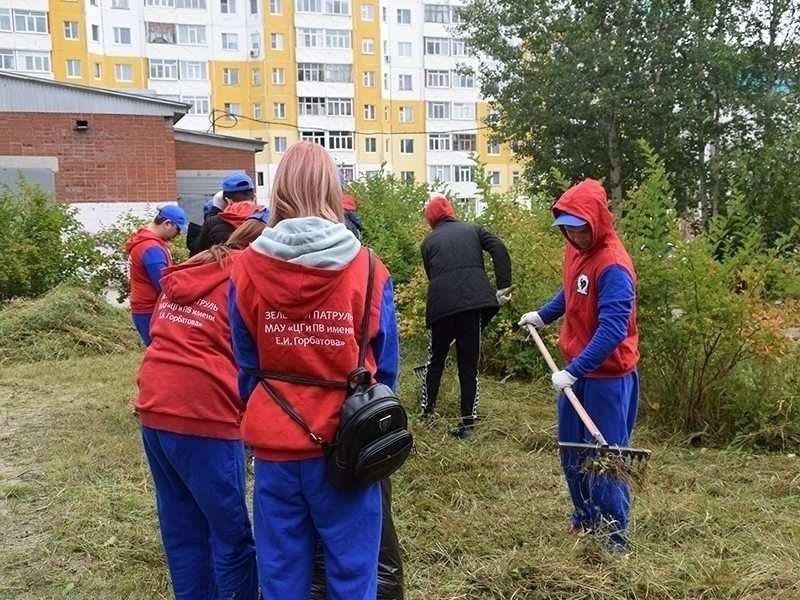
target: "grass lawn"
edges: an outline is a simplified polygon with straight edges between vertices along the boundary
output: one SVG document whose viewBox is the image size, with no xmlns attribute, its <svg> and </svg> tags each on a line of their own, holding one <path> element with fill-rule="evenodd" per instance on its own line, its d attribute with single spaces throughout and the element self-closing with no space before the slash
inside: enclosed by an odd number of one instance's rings
<svg viewBox="0 0 800 600">
<path fill-rule="evenodd" d="M 486 598 L 529 599 L 799 599 L 800 588 L 800 458 L 784 455 L 759 455 L 691 447 L 654 438 L 641 428 L 635 444 L 653 449 L 647 480 L 636 493 L 632 518 L 630 558 L 607 556 L 592 539 L 568 537 L 569 501 L 560 471 L 554 440 L 554 396 L 545 382 L 516 383 L 482 380 L 479 433 L 467 443 L 448 438 L 446 428 L 457 419 L 457 384 L 450 368 L 438 405 L 444 418 L 431 432 L 414 425 L 418 451 L 395 477 L 395 518 L 404 554 L 407 598 L 423 600 Z M 140 353 L 4 367 L 0 375 L 0 599 L 151 599 L 172 598 L 154 511 L 153 490 L 130 407 Z M 417 414 L 417 381 L 407 360 L 400 390 L 412 416 Z"/>
</svg>

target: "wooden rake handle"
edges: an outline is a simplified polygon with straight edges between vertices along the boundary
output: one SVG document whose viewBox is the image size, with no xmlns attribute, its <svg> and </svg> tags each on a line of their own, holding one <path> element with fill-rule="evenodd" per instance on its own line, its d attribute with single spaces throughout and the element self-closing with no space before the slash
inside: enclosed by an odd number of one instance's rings
<svg viewBox="0 0 800 600">
<path fill-rule="evenodd" d="M 563 391 L 581 420 L 598 444 L 605 447 L 610 446 L 607 442 L 572 390 L 571 386 L 566 386 Z M 553 373 L 560 371 L 542 340 L 535 326 L 530 324 L 526 324 L 527 329 L 548 365 L 550 369 Z"/>
</svg>

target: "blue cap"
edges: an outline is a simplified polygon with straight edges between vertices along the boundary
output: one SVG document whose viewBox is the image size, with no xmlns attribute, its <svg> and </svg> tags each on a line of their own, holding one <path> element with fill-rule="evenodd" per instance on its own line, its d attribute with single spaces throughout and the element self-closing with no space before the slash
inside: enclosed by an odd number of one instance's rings
<svg viewBox="0 0 800 600">
<path fill-rule="evenodd" d="M 587 221 L 578 217 L 565 212 L 561 212 L 556 218 L 553 223 L 553 227 L 554 226 L 581 227 L 587 225 Z"/>
<path fill-rule="evenodd" d="M 177 205 L 165 205 L 159 209 L 157 215 L 175 224 L 183 234 L 188 230 L 187 216 L 183 209 Z"/>
<path fill-rule="evenodd" d="M 208 215 L 208 214 L 214 206 L 213 201 L 213 199 L 210 199 L 204 204 L 203 209 L 203 213 L 204 217 Z"/>
<path fill-rule="evenodd" d="M 246 220 L 252 219 L 256 219 L 260 220 L 266 224 L 270 216 L 270 212 L 268 208 L 263 208 L 265 209 L 258 210 L 249 215 Z"/>
<path fill-rule="evenodd" d="M 250 177 L 244 173 L 234 173 L 225 178 L 222 184 L 222 192 L 229 193 L 247 191 L 254 189 L 253 183 Z"/>
</svg>

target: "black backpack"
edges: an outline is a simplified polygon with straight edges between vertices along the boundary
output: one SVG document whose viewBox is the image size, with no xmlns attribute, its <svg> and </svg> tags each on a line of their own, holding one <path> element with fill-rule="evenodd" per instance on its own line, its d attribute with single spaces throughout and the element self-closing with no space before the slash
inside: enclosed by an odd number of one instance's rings
<svg viewBox="0 0 800 600">
<path fill-rule="evenodd" d="M 369 272 L 364 315 L 362 324 L 358 367 L 349 375 L 346 383 L 300 377 L 251 369 L 243 369 L 249 374 L 260 378 L 262 385 L 275 402 L 295 421 L 307 431 L 313 441 L 323 446 L 327 462 L 327 476 L 331 484 L 340 491 L 350 493 L 370 486 L 389 476 L 401 467 L 414 447 L 413 438 L 407 429 L 407 413 L 394 392 L 384 384 L 371 382 L 371 375 L 364 367 L 368 338 L 369 317 L 374 277 L 374 252 L 369 248 Z M 334 441 L 330 443 L 313 432 L 302 418 L 276 390 L 268 383 L 267 378 L 328 387 L 345 388 L 347 396 L 340 413 L 340 424 Z"/>
</svg>

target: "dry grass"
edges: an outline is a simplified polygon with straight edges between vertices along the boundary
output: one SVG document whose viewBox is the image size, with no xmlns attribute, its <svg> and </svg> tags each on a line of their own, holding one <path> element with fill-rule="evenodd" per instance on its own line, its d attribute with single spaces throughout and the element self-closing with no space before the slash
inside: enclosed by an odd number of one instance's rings
<svg viewBox="0 0 800 600">
<path fill-rule="evenodd" d="M 653 449 L 647 484 L 636 494 L 632 522 L 630 559 L 610 557 L 590 538 L 567 537 L 569 502 L 556 457 L 553 396 L 545 385 L 482 381 L 481 419 L 474 440 L 465 443 L 448 438 L 446 428 L 457 419 L 457 389 L 452 368 L 447 373 L 438 409 L 444 418 L 429 432 L 414 423 L 418 452 L 395 477 L 395 517 L 405 557 L 407 599 L 424 600 L 471 598 L 601 600 L 800 599 L 800 480 L 797 457 L 782 455 L 761 455 L 670 445 L 641 431 L 635 442 Z M 0 598 L 27 600 L 54 598 L 85 599 L 143 599 L 171 597 L 155 519 L 151 484 L 141 451 L 137 425 L 129 410 L 139 353 L 120 355 L 21 365 L 4 369 L 0 384 Z M 418 379 L 410 372 L 415 360 L 408 358 L 400 391 L 412 415 L 416 414 Z"/>
</svg>

